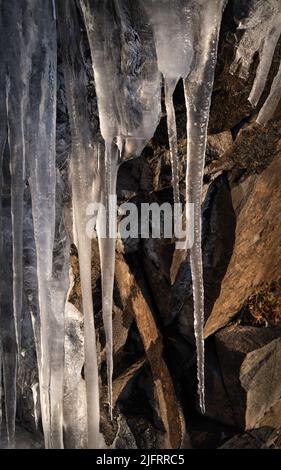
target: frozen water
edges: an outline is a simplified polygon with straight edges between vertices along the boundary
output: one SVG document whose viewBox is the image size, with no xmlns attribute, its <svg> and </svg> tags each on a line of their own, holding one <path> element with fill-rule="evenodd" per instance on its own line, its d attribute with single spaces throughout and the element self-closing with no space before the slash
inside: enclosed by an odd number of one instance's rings
<svg viewBox="0 0 281 470">
<path fill-rule="evenodd" d="M 99 403 L 99 385 L 96 346 L 96 337 L 94 321 L 91 279 L 91 240 L 86 233 L 86 212 L 88 204 L 92 201 L 92 188 L 94 180 L 98 180 L 97 175 L 97 147 L 92 144 L 92 136 L 86 104 L 87 100 L 87 80 L 84 63 L 79 44 L 77 40 L 73 40 L 73 46 L 69 49 L 69 38 L 79 36 L 80 27 L 78 21 L 76 6 L 74 1 L 58 3 L 58 11 L 60 34 L 64 63 L 64 73 L 72 138 L 71 177 L 74 226 L 73 228 L 77 242 L 82 293 L 85 338 L 84 339 L 85 367 L 88 432 L 88 448 L 100 448 L 99 422 L 100 418 Z"/>
<path fill-rule="evenodd" d="M 172 179 L 174 198 L 175 203 L 180 202 L 179 185 L 179 166 L 177 146 L 177 134 L 175 112 L 173 102 L 173 94 L 179 78 L 186 78 L 190 71 L 192 62 L 194 57 L 194 42 L 192 23 L 192 16 L 190 8 L 190 2 L 187 0 L 174 0 L 170 1 L 150 0 L 143 3 L 148 15 L 153 30 L 156 50 L 158 67 L 164 78 L 165 84 L 165 100 L 166 112 L 172 171 Z"/>
<path fill-rule="evenodd" d="M 205 413 L 204 346 L 204 290 L 201 240 L 201 206 L 203 177 L 207 136 L 207 131 L 217 52 L 218 40 L 222 14 L 225 2 L 222 0 L 192 2 L 194 43 L 195 62 L 190 74 L 185 81 L 185 92 L 187 111 L 187 160 L 186 183 L 186 203 L 194 203 L 194 243 L 190 250 L 190 258 L 193 288 L 194 312 L 194 328 L 197 350 L 197 364 L 200 405 L 201 411 Z M 186 223 L 189 223 L 189 212 L 186 210 Z"/>
<path fill-rule="evenodd" d="M 271 65 L 276 46 L 281 34 L 281 0 L 269 0 L 265 2 L 260 0 L 250 0 L 248 5 L 249 13 L 247 17 L 240 21 L 239 28 L 244 31 L 236 52 L 236 58 L 231 68 L 232 74 L 238 70 L 241 78 L 247 79 L 249 75 L 251 65 L 253 61 L 255 54 L 259 52 L 259 62 L 249 100 L 253 106 L 257 106 L 264 90 Z M 273 115 L 276 108 L 281 98 L 281 63 L 280 68 L 272 84 L 270 93 L 257 118 L 257 121 L 262 124 L 266 124 Z"/>
</svg>

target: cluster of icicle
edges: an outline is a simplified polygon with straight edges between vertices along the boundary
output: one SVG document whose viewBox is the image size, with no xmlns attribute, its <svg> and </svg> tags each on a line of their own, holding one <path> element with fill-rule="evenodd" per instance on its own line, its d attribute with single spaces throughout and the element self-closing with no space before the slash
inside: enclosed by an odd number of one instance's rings
<svg viewBox="0 0 281 470">
<path fill-rule="evenodd" d="M 24 298 L 30 309 L 37 353 L 42 423 L 46 448 L 63 448 L 64 307 L 69 286 L 69 244 L 64 225 L 60 175 L 56 167 L 57 44 L 60 44 L 71 133 L 70 185 L 72 198 L 74 239 L 78 249 L 82 294 L 84 324 L 85 370 L 89 448 L 100 447 L 99 381 L 91 281 L 91 239 L 86 235 L 87 208 L 90 202 L 101 202 L 108 208 L 110 195 L 115 196 L 118 166 L 126 159 L 138 156 L 148 141 L 152 138 L 160 118 L 162 79 L 164 84 L 175 203 L 180 200 L 176 123 L 172 95 L 179 80 L 183 80 L 187 113 L 187 142 L 186 203 L 194 203 L 195 227 L 194 244 L 190 251 L 194 304 L 194 329 L 196 338 L 200 408 L 205 411 L 204 386 L 204 299 L 201 245 L 201 194 L 208 122 L 220 26 L 226 0 L 0 0 L 0 32 L 1 36 L 0 79 L 0 149 L 1 169 L 5 147 L 10 152 L 10 205 L 1 205 L 1 342 L 0 369 L 3 373 L 6 420 L 9 442 L 12 447 L 15 438 L 16 386 L 21 366 L 21 315 Z M 280 0 L 256 1 L 252 16 L 243 25 L 246 30 L 237 52 L 237 63 L 243 60 L 245 74 L 257 47 L 261 52 L 261 61 L 251 99 L 256 104 L 264 85 L 280 27 Z M 102 306 L 106 343 L 109 402 L 112 407 L 112 303 L 115 256 L 115 236 L 101 237 L 102 229 L 108 220 L 98 213 L 97 225 L 102 277 Z M 85 58 L 82 53 L 80 14 L 83 19 L 88 38 L 97 98 L 100 127 L 103 143 L 96 135 L 87 110 L 87 77 L 85 73 Z M 265 122 L 272 101 L 280 91 L 280 71 L 260 119 Z M 9 246 L 12 254 L 12 270 L 6 272 L 5 255 Z M 31 197 L 32 215 L 26 208 L 24 203 L 26 191 Z M 22 263 L 24 249 L 28 254 L 28 263 Z M 276 6 L 279 17 L 272 18 Z"/>
</svg>

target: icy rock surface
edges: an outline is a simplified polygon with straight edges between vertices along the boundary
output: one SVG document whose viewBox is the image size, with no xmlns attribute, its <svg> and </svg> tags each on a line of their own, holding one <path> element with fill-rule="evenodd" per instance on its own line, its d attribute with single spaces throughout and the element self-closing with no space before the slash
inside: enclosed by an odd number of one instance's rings
<svg viewBox="0 0 281 470">
<path fill-rule="evenodd" d="M 281 0 L 269 0 L 265 2 L 261 0 L 251 0 L 248 7 L 249 11 L 247 18 L 240 21 L 239 28 L 244 32 L 236 53 L 236 57 L 231 69 L 233 73 L 239 70 L 239 75 L 246 80 L 249 76 L 251 65 L 257 52 L 259 53 L 259 63 L 249 100 L 253 106 L 257 106 L 264 90 L 271 65 L 276 46 L 281 34 Z M 281 97 L 281 63 L 279 69 L 272 84 L 270 93 L 258 115 L 257 120 L 260 124 L 266 124 L 273 115 Z"/>
</svg>

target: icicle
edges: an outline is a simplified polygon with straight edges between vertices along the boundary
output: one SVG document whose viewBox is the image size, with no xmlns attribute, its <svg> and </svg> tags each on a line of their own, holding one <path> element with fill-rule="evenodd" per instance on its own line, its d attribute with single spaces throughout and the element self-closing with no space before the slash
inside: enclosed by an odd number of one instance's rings
<svg viewBox="0 0 281 470">
<path fill-rule="evenodd" d="M 62 389 L 54 379 L 56 370 L 59 366 L 61 375 L 63 370 L 63 350 L 57 355 L 57 349 L 52 349 L 64 338 L 59 338 L 63 331 L 54 321 L 59 318 L 60 326 L 63 326 L 63 309 L 59 312 L 60 305 L 52 305 L 51 290 L 56 282 L 53 278 L 52 266 L 55 225 L 55 188 L 56 182 L 55 159 L 56 101 L 56 30 L 51 1 L 33 1 L 16 3 L 15 8 L 19 8 L 22 16 L 22 39 L 19 45 L 22 55 L 25 59 L 23 72 L 26 78 L 26 87 L 25 94 L 28 94 L 28 112 L 26 118 L 25 129 L 26 149 L 29 183 L 32 202 L 32 210 L 36 251 L 38 290 L 40 316 L 39 337 L 36 341 L 40 341 L 40 356 L 38 364 L 39 372 L 41 411 L 46 448 L 63 448 L 61 411 Z"/>
<path fill-rule="evenodd" d="M 106 0 L 102 2 L 96 1 L 80 0 L 83 12 L 89 40 L 91 51 L 98 103 L 101 133 L 105 141 L 110 141 L 120 139 L 124 142 L 123 158 L 138 156 L 147 142 L 152 138 L 160 117 L 160 75 L 157 68 L 156 57 L 152 33 L 145 11 L 140 0 L 136 0 L 133 5 L 129 0 L 115 1 Z"/>
<path fill-rule="evenodd" d="M 88 205 L 92 200 L 92 186 L 94 179 L 94 170 L 97 159 L 94 148 L 91 144 L 92 137 L 87 112 L 87 82 L 83 60 L 77 39 L 80 33 L 80 27 L 78 21 L 75 1 L 70 0 L 66 2 L 58 2 L 58 9 L 59 26 L 64 60 L 64 72 L 67 94 L 69 115 L 71 127 L 72 141 L 71 175 L 72 189 L 72 199 L 75 225 L 74 230 L 77 237 L 77 246 L 78 250 L 84 320 L 85 377 L 86 381 L 87 412 L 88 428 L 88 448 L 98 448 L 102 445 L 99 430 L 100 413 L 99 404 L 99 390 L 98 369 L 96 347 L 96 338 L 94 321 L 91 280 L 91 240 L 86 233 L 86 210 Z M 68 48 L 71 40 L 72 47 Z"/>
<path fill-rule="evenodd" d="M 12 258 L 11 237 L 11 228 L 10 197 L 6 196 L 4 201 L 2 187 L 7 186 L 7 182 L 3 181 L 2 174 L 3 157 L 7 140 L 7 103 L 6 72 L 7 62 L 4 47 L 0 52 L 0 255 L 1 259 L 0 276 L 0 356 L 1 380 L 3 377 L 3 386 L 7 435 L 9 447 L 14 447 L 15 441 L 16 390 L 17 360 L 17 351 L 14 319 L 12 313 L 12 292 L 11 287 L 12 283 L 10 267 Z M 6 33 L 6 28 L 2 2 L 0 2 L 0 43 L 5 44 L 4 40 Z M 6 171 L 8 172 L 7 160 L 5 163 Z M 2 409 L 0 420 L 2 423 Z M 0 405 L 2 408 L 2 401 L 0 401 Z M 7 193 L 7 187 L 4 192 Z M 1 393 L 2 391 L 2 382 L 1 384 Z"/>
<path fill-rule="evenodd" d="M 272 62 L 276 46 L 281 33 L 281 0 L 270 0 L 263 2 L 256 0 L 249 1 L 249 12 L 248 17 L 240 22 L 239 29 L 244 30 L 244 32 L 237 49 L 235 59 L 230 70 L 234 74 L 239 68 L 239 74 L 241 78 L 248 79 L 250 68 L 256 52 L 259 52 L 259 63 L 251 92 L 249 98 L 250 103 L 256 107 L 259 102 L 265 87 Z M 272 117 L 280 99 L 280 71 L 273 81 L 268 99 L 261 110 L 258 116 L 257 121 L 262 124 L 266 124 L 268 120 Z"/>
<path fill-rule="evenodd" d="M 8 441 L 8 447 L 13 448 L 15 444 L 15 428 L 16 406 L 16 389 L 17 355 L 17 350 L 14 319 L 13 315 L 12 270 L 11 272 L 12 256 L 11 224 L 10 201 L 6 192 L 5 203 L 2 207 L 1 216 L 1 226 L 0 228 L 2 236 L 1 270 L 0 277 L 1 303 L 0 308 L 1 312 L 0 325 L 0 330 L 2 346 L 2 353 L 4 396 L 6 425 Z"/>
<path fill-rule="evenodd" d="M 0 229 L 0 255 L 2 256 L 3 245 L 2 232 L 2 170 L 3 156 L 6 143 L 7 139 L 7 130 L 6 107 L 5 65 L 3 54 L 0 50 Z M 2 398 L 3 394 L 2 389 L 2 380 L 3 358 L 3 336 L 0 331 L 0 438 L 1 440 L 2 422 Z M 2 17 L 3 19 L 2 8 L 2 0 L 0 0 L 0 43 L 3 44 L 4 36 Z M 2 315 L 1 308 L 1 301 L 2 293 L 0 289 L 0 320 Z"/>
<path fill-rule="evenodd" d="M 194 310 L 194 328 L 197 351 L 197 363 L 199 390 L 200 407 L 203 414 L 205 410 L 204 361 L 204 336 L 203 332 L 204 322 L 204 294 L 201 237 L 201 198 L 207 136 L 207 131 L 217 51 L 218 39 L 222 13 L 224 5 L 224 0 L 201 0 L 197 5 L 193 4 L 194 12 L 194 34 L 197 45 L 194 68 L 189 76 L 185 81 L 185 94 L 187 110 L 187 160 L 186 183 L 186 203 L 194 203 L 194 243 L 190 250 L 190 258 L 193 288 Z M 187 225 L 189 214 L 188 209 L 186 213 Z"/>
<path fill-rule="evenodd" d="M 64 208 L 63 200 L 64 186 L 60 178 L 59 172 L 57 170 L 56 187 L 56 224 L 53 257 L 53 274 L 50 282 L 51 302 L 50 330 L 51 334 L 49 339 L 50 345 L 50 355 L 51 373 L 50 380 L 51 406 L 51 446 L 63 448 L 63 438 L 62 434 L 63 424 L 63 382 L 64 376 L 63 372 L 64 368 L 64 336 L 65 332 L 64 315 L 65 306 L 69 283 L 69 254 L 70 248 L 69 241 L 64 226 L 64 216 L 63 212 Z"/>
<path fill-rule="evenodd" d="M 179 166 L 177 144 L 177 133 L 175 112 L 173 102 L 173 93 L 175 89 L 176 85 L 176 81 L 165 80 L 165 102 L 167 117 L 167 122 L 169 142 L 171 163 L 172 169 L 172 182 L 174 198 L 174 203 L 180 203 L 179 180 Z"/>
<path fill-rule="evenodd" d="M 159 70 L 163 75 L 165 83 L 165 103 L 167 115 L 167 123 L 171 160 L 174 200 L 175 204 L 180 202 L 179 185 L 179 167 L 177 145 L 177 136 L 175 112 L 173 102 L 173 94 L 179 78 L 186 78 L 190 70 L 194 55 L 192 41 L 192 22 L 191 11 L 188 0 L 151 0 L 143 2 L 153 29 Z"/>
<path fill-rule="evenodd" d="M 23 247 L 23 201 L 25 169 L 25 152 L 24 121 L 26 114 L 26 104 L 27 97 L 25 93 L 25 86 L 27 78 L 28 68 L 25 67 L 25 58 L 22 53 L 21 14 L 20 9 L 16 9 L 14 1 L 11 1 L 5 10 L 5 21 L 6 27 L 9 31 L 13 31 L 13 41 L 8 43 L 9 51 L 7 55 L 8 69 L 7 103 L 8 121 L 8 137 L 10 150 L 11 196 L 12 227 L 13 249 L 13 310 L 15 321 L 17 346 L 18 352 L 18 365 L 20 370 L 21 360 L 21 320 L 22 306 L 23 284 L 23 267 L 22 263 Z"/>
<path fill-rule="evenodd" d="M 139 14 L 140 6 L 139 2 L 134 2 L 133 7 L 130 2 L 117 0 L 113 2 L 106 0 L 104 2 L 81 0 L 81 4 L 88 34 L 91 51 L 98 103 L 101 133 L 105 141 L 105 173 L 101 175 L 102 201 L 108 209 L 108 195 L 115 196 L 115 191 L 117 168 L 117 148 L 112 152 L 114 146 L 113 142 L 118 142 L 120 148 L 124 149 L 122 157 L 127 158 L 140 154 L 145 144 L 153 135 L 160 117 L 160 77 L 155 62 L 155 52 L 153 48 L 153 42 L 149 40 L 152 36 L 145 21 L 145 14 Z M 107 367 L 107 379 L 109 391 L 109 403 L 112 417 L 112 372 L 113 366 L 112 351 L 112 301 L 114 274 L 115 240 L 111 237 L 107 240 L 99 237 L 99 242 L 101 262 L 103 288 L 102 293 L 103 318 L 106 337 Z M 107 220 L 109 214 L 107 209 Z"/>
<path fill-rule="evenodd" d="M 114 282 L 115 260 L 115 250 L 116 234 L 114 233 L 116 225 L 116 208 L 114 202 L 116 195 L 116 185 L 118 165 L 118 149 L 115 144 L 106 143 L 106 153 L 108 154 L 110 162 L 110 172 L 107 177 L 107 170 L 105 167 L 105 177 L 101 177 L 101 202 L 103 206 L 108 208 L 105 214 L 103 212 L 99 213 L 97 221 L 97 230 L 99 245 L 101 267 L 102 279 L 102 294 L 103 320 L 106 337 L 107 367 L 108 396 L 111 420 L 112 418 L 112 386 L 113 364 L 113 348 L 112 325 L 113 290 Z M 106 237 L 102 236 L 105 225 L 108 228 Z"/>
<path fill-rule="evenodd" d="M 36 431 L 38 428 L 38 414 L 37 410 L 38 404 L 38 383 L 33 383 L 31 387 L 33 399 L 33 410 L 35 423 Z"/>
</svg>

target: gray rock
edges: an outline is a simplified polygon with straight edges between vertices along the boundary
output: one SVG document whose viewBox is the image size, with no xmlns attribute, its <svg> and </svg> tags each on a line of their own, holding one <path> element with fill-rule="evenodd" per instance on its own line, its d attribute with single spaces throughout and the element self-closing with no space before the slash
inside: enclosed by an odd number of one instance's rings
<svg viewBox="0 0 281 470">
<path fill-rule="evenodd" d="M 240 374 L 240 378 L 241 384 L 247 394 L 247 404 L 245 420 L 246 422 L 246 429 L 251 429 L 258 426 L 267 411 L 275 405 L 281 397 L 281 338 L 279 337 L 263 347 L 248 353 L 241 367 Z M 274 423 L 274 416 L 272 415 L 273 422 L 269 424 L 273 427 L 278 427 L 279 423 Z"/>
<path fill-rule="evenodd" d="M 281 328 L 260 328 L 248 326 L 242 326 L 236 324 L 223 329 L 215 334 L 216 347 L 224 385 L 227 394 L 229 398 L 232 412 L 232 422 L 228 420 L 231 416 L 230 409 L 217 403 L 217 408 L 220 412 L 220 416 L 215 414 L 210 410 L 208 415 L 242 429 L 251 429 L 258 426 L 264 415 L 281 396 L 281 378 L 278 369 L 278 356 L 280 358 L 280 346 L 279 339 Z M 270 423 L 273 427 L 275 423 Z"/>
<path fill-rule="evenodd" d="M 219 449 L 260 449 L 265 447 L 273 432 L 273 429 L 267 427 L 263 427 L 243 434 L 237 435 L 232 438 L 222 445 Z"/>
</svg>

